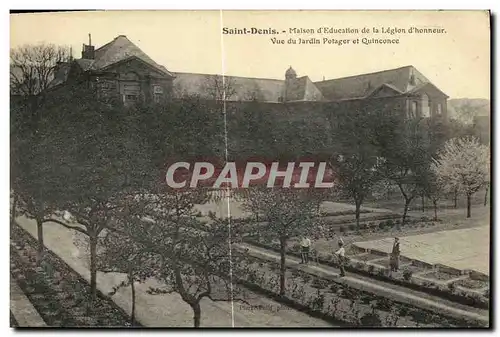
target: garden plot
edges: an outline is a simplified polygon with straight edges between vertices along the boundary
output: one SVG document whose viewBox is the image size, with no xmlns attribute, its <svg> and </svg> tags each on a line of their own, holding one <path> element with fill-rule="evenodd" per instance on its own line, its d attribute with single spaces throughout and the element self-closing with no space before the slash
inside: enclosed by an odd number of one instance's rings
<svg viewBox="0 0 500 337">
<path fill-rule="evenodd" d="M 471 322 L 467 322 L 446 317 L 438 313 L 416 308 L 381 296 L 350 287 L 339 280 L 319 277 L 300 270 L 287 268 L 286 275 L 287 300 L 306 307 L 313 314 L 322 314 L 345 323 L 341 325 L 356 326 L 362 325 L 363 317 L 376 315 L 380 320 L 379 324 L 383 326 L 416 326 L 439 327 L 470 326 Z M 241 278 L 275 294 L 279 291 L 279 263 L 259 259 L 261 258 L 248 256 L 240 266 L 244 272 L 235 269 L 235 276 Z"/>
<path fill-rule="evenodd" d="M 469 278 L 466 278 L 453 283 L 456 285 L 467 289 L 477 290 L 481 289 L 485 289 L 489 287 L 489 282 L 481 280 L 476 280 Z"/>
<path fill-rule="evenodd" d="M 355 206 L 350 204 L 333 202 L 329 201 L 327 201 L 322 203 L 320 210 L 323 212 L 328 213 L 338 212 L 349 211 L 353 211 L 355 210 Z M 364 211 L 374 212 L 385 213 L 392 213 L 392 211 L 388 209 L 377 208 L 363 207 L 362 205 L 361 210 Z"/>
<path fill-rule="evenodd" d="M 411 259 L 420 260 L 430 264 L 440 264 L 459 269 L 474 270 L 489 275 L 489 248 L 490 244 L 489 231 L 489 226 L 481 226 L 472 228 L 456 230 L 443 231 L 400 238 L 402 255 Z M 390 253 L 393 243 L 393 238 L 385 238 L 385 239 L 363 242 L 357 242 L 356 245 L 365 249 L 374 249 Z"/>
<path fill-rule="evenodd" d="M 234 309 L 235 326 L 244 327 L 293 327 L 332 326 L 322 320 L 313 318 L 299 311 L 289 308 L 274 311 L 260 310 L 250 311 L 236 303 L 232 309 L 230 302 L 216 302 L 206 299 L 201 302 L 202 310 L 201 327 L 232 327 L 231 311 Z M 177 294 L 151 295 L 147 294 L 148 287 L 157 287 L 161 285 L 156 281 L 151 279 L 145 283 L 136 285 L 137 302 L 136 307 L 137 311 L 136 316 L 141 324 L 151 327 L 193 327 L 193 311 Z M 45 245 L 88 281 L 89 280 L 88 259 L 86 250 L 81 247 L 75 246 L 74 241 L 84 241 L 80 234 L 53 223 L 47 223 L 44 227 L 44 237 Z M 98 288 L 105 294 L 109 293 L 113 287 L 125 279 L 127 275 L 120 273 L 104 273 L 98 272 L 97 278 Z M 129 313 L 131 306 L 131 295 L 130 286 L 119 290 L 112 298 L 115 303 Z M 259 306 L 275 308 L 281 308 L 282 305 L 261 295 L 254 295 L 249 303 L 253 306 Z M 19 217 L 15 220 L 34 237 L 36 237 L 36 223 L 23 217 Z"/>
</svg>

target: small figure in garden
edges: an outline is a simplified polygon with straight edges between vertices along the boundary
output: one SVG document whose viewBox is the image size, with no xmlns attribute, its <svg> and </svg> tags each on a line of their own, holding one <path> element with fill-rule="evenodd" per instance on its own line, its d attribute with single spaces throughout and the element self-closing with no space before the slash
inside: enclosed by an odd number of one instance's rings
<svg viewBox="0 0 500 337">
<path fill-rule="evenodd" d="M 396 237 L 394 241 L 394 242 L 391 255 L 390 268 L 391 272 L 393 271 L 397 272 L 399 268 L 400 252 L 400 247 L 399 238 Z"/>
<path fill-rule="evenodd" d="M 339 247 L 339 248 L 335 253 L 338 257 L 340 273 L 340 277 L 344 277 L 345 275 L 345 253 L 344 244 L 342 239 L 340 239 L 338 243 Z"/>
<path fill-rule="evenodd" d="M 301 257 L 302 259 L 301 263 L 303 264 L 307 264 L 309 260 L 309 255 L 311 243 L 311 240 L 305 236 L 303 236 L 301 240 Z"/>
</svg>

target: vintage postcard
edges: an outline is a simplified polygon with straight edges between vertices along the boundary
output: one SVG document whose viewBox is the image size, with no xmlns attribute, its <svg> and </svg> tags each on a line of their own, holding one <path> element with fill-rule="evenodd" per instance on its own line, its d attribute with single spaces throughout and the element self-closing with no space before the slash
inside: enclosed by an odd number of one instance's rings
<svg viewBox="0 0 500 337">
<path fill-rule="evenodd" d="M 10 296 L 10 327 L 50 327 L 319 328 L 490 328 L 490 289 L 490 176 L 490 12 L 482 11 L 213 11 L 89 11 L 10 14 Z"/>
</svg>

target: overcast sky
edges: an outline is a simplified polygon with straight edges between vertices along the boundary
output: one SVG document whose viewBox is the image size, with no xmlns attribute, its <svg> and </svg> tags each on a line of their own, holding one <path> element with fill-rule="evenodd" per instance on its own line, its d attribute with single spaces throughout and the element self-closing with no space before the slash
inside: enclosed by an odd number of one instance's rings
<svg viewBox="0 0 500 337">
<path fill-rule="evenodd" d="M 43 14 L 11 14 L 11 47 L 29 43 L 48 42 L 63 45 L 72 45 L 74 57 L 81 57 L 82 43 L 88 43 L 88 34 L 92 34 L 92 44 L 98 48 L 119 35 L 125 35 L 158 63 L 175 72 L 216 73 L 239 76 L 283 79 L 286 69 L 291 65 L 300 76 L 307 75 L 314 81 L 330 79 L 410 65 L 414 66 L 439 88 L 453 98 L 490 98 L 490 37 L 488 16 L 486 12 L 455 11 L 441 12 L 414 11 L 410 12 L 347 12 L 299 11 L 249 12 L 187 11 L 110 11 Z M 222 28 L 274 28 L 280 32 L 293 27 L 298 28 L 316 29 L 320 27 L 345 28 L 408 28 L 413 26 L 420 28 L 444 28 L 447 34 L 395 34 L 391 38 L 400 38 L 400 44 L 386 45 L 275 45 L 271 43 L 272 35 L 222 35 Z M 330 35 L 329 38 L 389 38 L 388 34 L 360 34 L 359 36 L 347 35 Z M 276 38 L 287 40 L 294 35 L 280 33 Z M 306 34 L 294 37 L 310 38 Z"/>
</svg>

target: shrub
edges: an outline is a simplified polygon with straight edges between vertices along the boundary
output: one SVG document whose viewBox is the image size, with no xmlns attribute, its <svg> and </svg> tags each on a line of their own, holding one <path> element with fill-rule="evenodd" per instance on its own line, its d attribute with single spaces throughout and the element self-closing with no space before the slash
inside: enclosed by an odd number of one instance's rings
<svg viewBox="0 0 500 337">
<path fill-rule="evenodd" d="M 356 230 L 356 225 L 354 224 L 350 224 L 348 227 L 350 231 L 352 231 Z"/>
<path fill-rule="evenodd" d="M 366 223 L 362 223 L 361 225 L 360 223 L 360 229 L 363 230 L 367 230 L 368 229 L 368 225 Z"/>
<path fill-rule="evenodd" d="M 474 303 L 482 303 L 484 301 L 481 294 L 476 293 L 472 293 L 467 296 L 472 299 Z"/>
<path fill-rule="evenodd" d="M 386 223 L 384 221 L 381 221 L 378 226 L 382 231 L 385 227 L 386 225 Z"/>
<path fill-rule="evenodd" d="M 338 284 L 334 283 L 333 282 L 330 286 L 330 291 L 333 293 L 335 293 L 340 289 Z"/>
<path fill-rule="evenodd" d="M 371 274 L 373 274 L 375 269 L 375 266 L 371 265 L 369 265 L 368 268 L 368 272 Z"/>
<path fill-rule="evenodd" d="M 488 298 L 490 297 L 490 289 L 486 289 L 484 293 L 484 296 Z"/>
<path fill-rule="evenodd" d="M 345 227 L 341 225 L 339 228 L 340 233 L 344 233 L 345 231 Z"/>
<path fill-rule="evenodd" d="M 365 314 L 359 321 L 361 326 L 368 327 L 380 327 L 382 326 L 382 322 L 378 314 L 374 313 L 367 313 L 369 314 Z"/>
<path fill-rule="evenodd" d="M 403 279 L 406 281 L 410 281 L 412 277 L 413 272 L 411 270 L 407 269 L 406 268 L 403 272 Z"/>
<path fill-rule="evenodd" d="M 364 268 L 364 263 L 360 262 L 357 262 L 354 266 L 355 269 L 359 270 L 363 270 Z"/>
<path fill-rule="evenodd" d="M 291 248 L 292 252 L 300 252 L 301 248 L 299 243 L 295 243 Z"/>
<path fill-rule="evenodd" d="M 453 293 L 456 289 L 456 284 L 453 282 L 452 282 L 448 284 L 448 289 L 451 290 L 449 291 Z"/>
<path fill-rule="evenodd" d="M 388 221 L 387 219 L 386 225 L 387 227 L 391 227 L 391 229 L 394 225 L 394 224 L 393 220 L 389 219 Z"/>
<path fill-rule="evenodd" d="M 326 281 L 324 281 L 318 278 L 314 278 L 311 284 L 311 287 L 318 289 L 322 289 L 326 287 L 327 286 Z"/>
<path fill-rule="evenodd" d="M 302 278 L 305 284 L 309 282 L 311 280 L 311 276 L 308 274 L 304 273 L 302 276 Z"/>
<path fill-rule="evenodd" d="M 401 224 L 401 220 L 400 219 L 396 219 L 395 222 L 396 225 L 400 225 Z"/>
<path fill-rule="evenodd" d="M 379 269 L 377 273 L 379 276 L 385 276 L 386 274 L 386 270 L 384 269 Z"/>
</svg>

